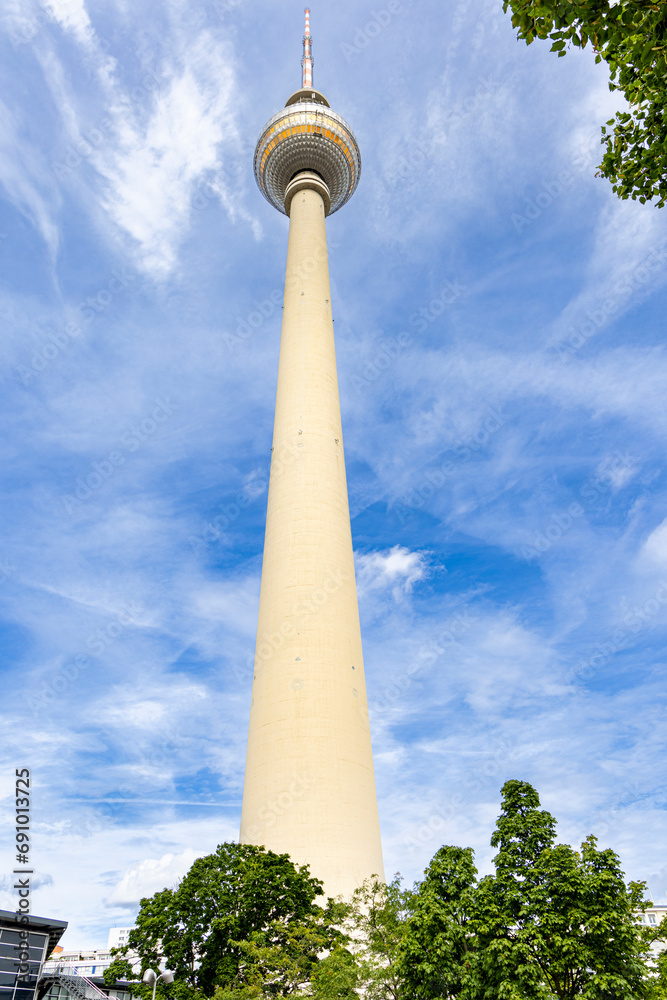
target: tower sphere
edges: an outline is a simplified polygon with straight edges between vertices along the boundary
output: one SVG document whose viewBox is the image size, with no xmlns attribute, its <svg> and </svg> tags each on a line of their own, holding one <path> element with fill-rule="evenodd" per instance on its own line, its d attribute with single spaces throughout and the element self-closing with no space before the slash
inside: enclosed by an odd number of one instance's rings
<svg viewBox="0 0 667 1000">
<path fill-rule="evenodd" d="M 325 202 L 327 214 L 335 212 L 347 202 L 357 188 L 361 171 L 361 157 L 355 136 L 347 122 L 332 110 L 324 95 L 312 88 L 297 90 L 288 100 L 285 107 L 271 118 L 262 131 L 256 146 L 254 160 L 255 178 L 262 193 L 275 208 L 288 215 L 292 191 L 288 192 L 288 187 L 297 174 L 306 171 L 320 176 L 329 192 Z"/>
</svg>

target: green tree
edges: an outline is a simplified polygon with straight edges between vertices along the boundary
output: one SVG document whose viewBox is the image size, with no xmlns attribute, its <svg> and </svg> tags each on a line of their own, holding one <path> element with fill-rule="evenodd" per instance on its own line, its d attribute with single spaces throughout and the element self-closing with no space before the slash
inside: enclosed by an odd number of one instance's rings
<svg viewBox="0 0 667 1000">
<path fill-rule="evenodd" d="M 605 61 L 610 69 L 610 90 L 622 91 L 630 108 L 620 111 L 602 127 L 602 143 L 607 147 L 598 170 L 600 175 L 610 180 L 614 191 L 622 198 L 630 197 L 643 203 L 655 197 L 660 208 L 667 202 L 667 4 L 660 0 L 504 0 L 504 10 L 512 9 L 512 23 L 518 30 L 518 37 L 529 44 L 536 38 L 552 40 L 551 50 L 563 57 L 569 44 L 584 48 L 590 41 L 596 53 L 596 62 Z"/>
<path fill-rule="evenodd" d="M 401 888 L 401 878 L 397 875 L 390 884 L 382 882 L 375 876 L 366 880 L 354 894 L 351 920 L 353 945 L 359 969 L 359 981 L 364 997 L 368 1000 L 409 1000 L 410 995 L 406 990 L 402 972 L 399 966 L 399 952 L 405 931 L 411 893 Z"/>
<path fill-rule="evenodd" d="M 126 959 L 119 956 L 128 949 L 114 948 L 111 953 L 115 958 L 103 972 L 103 979 L 106 986 L 114 988 L 120 981 L 132 984 L 132 996 L 141 1000 L 152 1000 L 153 986 L 143 982 L 140 973 L 133 972 L 133 963 Z M 163 980 L 158 980 L 156 991 L 156 1000 L 197 1000 L 194 992 L 189 988 L 184 992 L 182 983 L 174 986 L 165 984 Z"/>
<path fill-rule="evenodd" d="M 311 996 L 311 980 L 324 981 L 318 970 L 328 962 L 330 967 L 337 965 L 320 956 L 332 949 L 334 955 L 343 950 L 347 938 L 339 929 L 350 910 L 349 906 L 329 900 L 326 909 L 317 907 L 314 913 L 292 920 L 273 921 L 263 930 L 253 932 L 248 940 L 237 942 L 242 955 L 234 982 L 227 988 L 229 995 L 223 990 L 216 989 L 215 1000 L 235 1000 L 236 996 L 250 1000 L 259 988 L 263 997 L 281 997 L 296 994 Z M 324 995 L 337 998 L 337 992 Z"/>
<path fill-rule="evenodd" d="M 356 988 L 360 981 L 359 970 L 354 956 L 344 944 L 338 944 L 313 968 L 311 979 L 313 1000 L 358 1000 L 358 995 Z"/>
<path fill-rule="evenodd" d="M 106 985 L 112 988 L 119 980 L 130 981 L 137 979 L 133 974 L 131 962 L 123 958 L 115 957 L 109 966 L 103 972 L 103 978 Z"/>
<path fill-rule="evenodd" d="M 408 996 L 417 1000 L 444 1000 L 467 997 L 475 956 L 475 937 L 471 928 L 471 919 L 474 907 L 477 876 L 472 849 L 444 845 L 434 856 L 425 872 L 425 877 L 410 900 L 410 913 L 400 947 L 399 969 L 402 974 Z"/>
<path fill-rule="evenodd" d="M 555 819 L 541 807 L 538 793 L 527 783 L 514 780 L 503 785 L 502 811 L 490 843 L 499 849 L 495 861 L 496 873 L 479 881 L 473 925 L 478 937 L 479 959 L 475 967 L 475 996 L 487 1000 L 573 1000 L 578 997 L 588 1000 L 635 1000 L 647 996 L 646 939 L 636 921 L 636 911 L 643 907 L 644 883 L 625 884 L 617 855 L 612 850 L 598 850 L 594 836 L 586 838 L 579 853 L 567 845 L 555 845 Z"/>
<path fill-rule="evenodd" d="M 650 995 L 653 1000 L 667 1000 L 667 949 L 659 955 L 657 962 L 656 976 L 655 981 L 650 985 L 653 991 Z M 663 937 L 667 937 L 667 917 L 663 922 Z"/>
<path fill-rule="evenodd" d="M 667 1000 L 667 948 L 659 952 L 655 965 L 651 962 L 651 973 L 649 981 L 649 994 L 650 1000 Z M 667 938 L 667 915 L 657 927 L 642 927 L 648 945 L 657 942 L 663 943 Z"/>
<path fill-rule="evenodd" d="M 165 889 L 142 901 L 135 927 L 130 933 L 126 951 L 135 950 L 140 956 L 142 973 L 148 967 L 156 967 L 162 958 L 177 977 L 170 994 L 177 997 L 186 992 L 212 997 L 217 987 L 244 991 L 243 997 L 252 997 L 268 967 L 270 949 L 284 950 L 293 960 L 297 939 L 304 941 L 313 934 L 309 955 L 314 959 L 319 948 L 335 937 L 333 925 L 337 915 L 330 905 L 325 909 L 315 904 L 316 898 L 322 895 L 322 882 L 310 876 L 307 866 L 295 866 L 286 854 L 278 855 L 259 847 L 223 842 L 212 855 L 197 859 L 176 889 Z M 270 971 L 274 979 L 280 975 L 277 968 Z M 285 975 L 282 983 L 288 991 L 288 979 Z"/>
</svg>

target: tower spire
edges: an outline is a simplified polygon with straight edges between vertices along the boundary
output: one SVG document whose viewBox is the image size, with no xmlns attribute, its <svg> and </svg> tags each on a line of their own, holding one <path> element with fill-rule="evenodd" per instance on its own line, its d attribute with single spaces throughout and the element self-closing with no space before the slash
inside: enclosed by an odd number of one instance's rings
<svg viewBox="0 0 667 1000">
<path fill-rule="evenodd" d="M 310 11 L 307 7 L 305 10 L 305 30 L 303 38 L 303 57 L 301 62 L 302 68 L 302 85 L 303 89 L 308 89 L 312 88 L 313 82 L 313 68 L 314 62 L 312 56 L 312 37 L 310 33 L 310 28 L 309 19 Z"/>
</svg>

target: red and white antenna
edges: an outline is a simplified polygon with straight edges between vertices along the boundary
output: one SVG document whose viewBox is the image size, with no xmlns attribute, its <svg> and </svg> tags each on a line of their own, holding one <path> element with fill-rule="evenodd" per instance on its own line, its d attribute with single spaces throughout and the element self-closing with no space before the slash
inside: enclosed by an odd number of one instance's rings
<svg viewBox="0 0 667 1000">
<path fill-rule="evenodd" d="M 309 19 L 310 11 L 308 7 L 305 10 L 305 32 L 303 38 L 303 57 L 301 62 L 302 68 L 302 85 L 303 89 L 311 89 L 313 82 L 313 66 L 314 62 L 312 56 L 312 37 L 310 33 L 310 28 Z"/>
</svg>

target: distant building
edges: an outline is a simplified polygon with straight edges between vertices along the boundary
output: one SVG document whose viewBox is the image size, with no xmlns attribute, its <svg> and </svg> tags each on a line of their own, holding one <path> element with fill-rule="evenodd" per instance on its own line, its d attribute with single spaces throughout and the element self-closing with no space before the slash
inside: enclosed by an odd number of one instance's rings
<svg viewBox="0 0 667 1000">
<path fill-rule="evenodd" d="M 105 969 L 109 967 L 113 959 L 108 949 L 102 950 L 63 950 L 57 956 L 53 956 L 44 964 L 44 975 L 65 966 L 77 969 L 76 974 L 90 978 L 102 976 Z"/>
<path fill-rule="evenodd" d="M 104 972 L 111 964 L 115 957 L 111 953 L 112 949 L 126 947 L 131 927 L 114 927 L 109 931 L 107 948 L 98 950 L 83 950 L 79 949 L 67 950 L 59 948 L 44 965 L 42 979 L 47 989 L 40 1000 L 108 1000 L 132 1000 L 130 985 L 121 981 L 113 987 L 107 987 L 103 979 Z M 135 953 L 129 951 L 128 958 L 131 962 Z"/>
<path fill-rule="evenodd" d="M 648 927 L 656 928 L 667 915 L 667 904 L 654 904 L 646 909 L 643 913 L 638 914 L 638 919 L 641 924 Z M 655 942 L 651 946 L 652 954 L 656 957 L 667 948 L 667 939 L 662 938 Z"/>
<path fill-rule="evenodd" d="M 127 945 L 130 931 L 134 929 L 134 925 L 130 927 L 112 927 L 109 931 L 107 947 L 109 951 L 113 948 L 121 948 Z"/>
<path fill-rule="evenodd" d="M 17 923 L 17 915 L 15 911 L 0 910 L 0 1000 L 34 1000 L 42 996 L 42 989 L 38 985 L 43 964 L 56 947 L 67 926 L 67 921 L 44 918 L 26 914 L 27 922 Z"/>
</svg>

